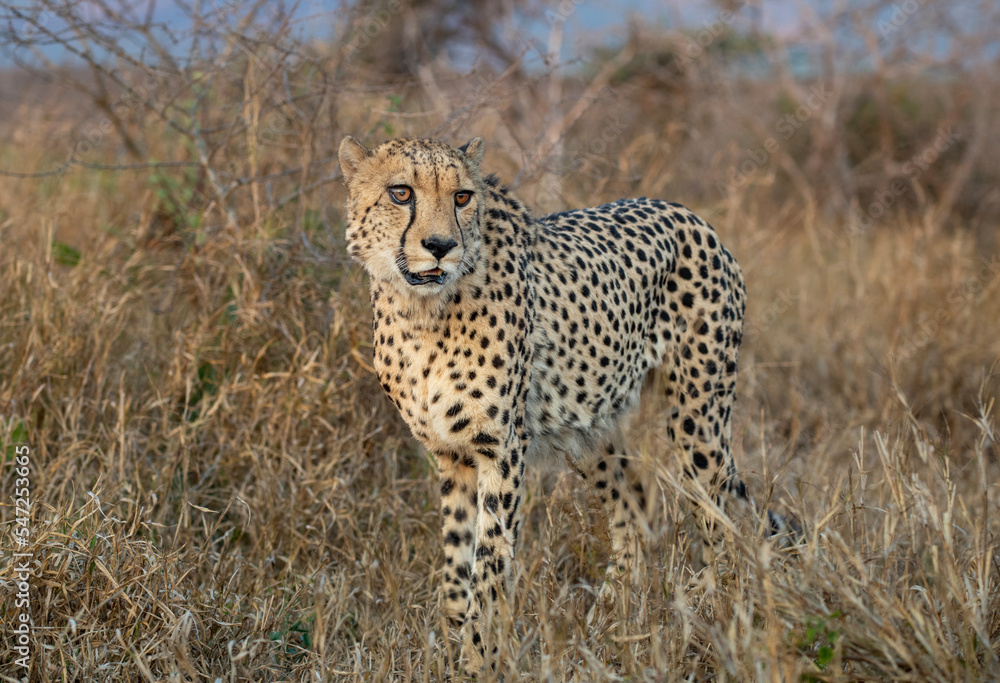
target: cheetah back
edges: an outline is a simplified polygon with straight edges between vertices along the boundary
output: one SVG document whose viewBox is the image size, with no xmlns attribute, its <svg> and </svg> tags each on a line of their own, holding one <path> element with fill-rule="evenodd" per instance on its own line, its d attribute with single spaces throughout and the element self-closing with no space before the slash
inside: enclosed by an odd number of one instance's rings
<svg viewBox="0 0 1000 683">
<path fill-rule="evenodd" d="M 594 208 L 557 213 L 538 219 L 538 231 L 530 259 L 536 283 L 533 368 L 528 410 L 530 429 L 539 446 L 567 443 L 567 437 L 585 435 L 588 441 L 614 428 L 619 418 L 636 406 L 643 383 L 650 369 L 665 365 L 676 382 L 685 381 L 673 398 L 685 403 L 687 391 L 720 391 L 720 386 L 705 387 L 702 378 L 715 383 L 721 368 L 733 374 L 741 333 L 745 296 L 742 272 L 707 223 L 679 204 L 642 198 L 619 201 Z"/>
</svg>

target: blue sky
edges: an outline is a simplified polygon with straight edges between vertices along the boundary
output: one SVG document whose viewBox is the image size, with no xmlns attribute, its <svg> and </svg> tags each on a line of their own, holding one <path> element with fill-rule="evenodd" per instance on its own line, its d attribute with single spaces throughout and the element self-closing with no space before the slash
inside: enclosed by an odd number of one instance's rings
<svg viewBox="0 0 1000 683">
<path fill-rule="evenodd" d="M 645 26 L 682 27 L 695 33 L 720 25 L 721 10 L 716 4 L 701 2 L 638 0 L 563 0 L 553 3 L 541 19 L 519 22 L 517 28 L 522 35 L 544 50 L 553 21 L 563 21 L 564 30 L 561 58 L 572 60 L 584 45 L 620 43 L 626 29 L 626 20 L 630 15 Z M 804 37 L 802 10 L 823 12 L 830 4 L 815 0 L 761 0 L 752 4 L 744 3 L 726 24 L 735 30 L 757 29 L 789 38 Z M 340 1 L 302 0 L 297 3 L 276 2 L 265 5 L 263 17 L 282 6 L 295 7 L 293 32 L 300 38 L 324 39 L 343 29 L 344 15 Z M 190 28 L 190 17 L 172 0 L 161 0 L 155 4 L 154 20 L 167 27 L 162 36 L 172 32 L 187 34 Z M 948 6 L 949 17 L 960 31 L 976 32 L 981 29 L 981 5 L 973 0 L 957 0 Z M 58 30 L 64 26 L 58 15 L 42 13 L 36 0 L 13 0 L 0 13 L 9 15 L 15 8 L 41 18 L 46 29 Z M 914 0 L 888 1 L 883 4 L 877 19 L 888 19 L 900 12 L 899 8 L 913 4 L 921 14 L 931 5 Z M 244 6 L 242 0 L 200 0 L 204 13 Z M 143 17 L 148 0 L 108 0 L 114 8 L 136 7 L 135 17 Z M 949 46 L 943 35 L 936 37 L 924 35 L 928 50 L 943 54 Z M 47 56 L 60 62 L 69 56 L 62 47 L 50 46 L 42 49 Z M 838 28 L 838 38 L 846 43 L 858 40 L 852 26 L 845 25 Z M 72 6 L 87 16 L 99 17 L 94 4 L 80 0 Z M 30 22 L 14 19 L 9 25 L 18 35 L 26 35 L 32 31 Z M 0 52 L 0 65 L 10 65 L 11 47 L 6 44 Z M 375 12 L 406 0 L 384 0 L 375 5 Z M 178 55 L 186 54 L 188 43 L 183 39 L 174 46 Z M 996 40 L 983 57 L 996 59 L 997 44 Z M 136 54 L 141 50 L 140 39 L 129 50 Z M 909 34 L 917 22 L 904 27 Z M 22 50 L 18 53 L 24 58 L 30 55 Z M 124 47 L 128 47 L 128 38 L 123 38 Z M 858 5 L 869 4 L 863 0 Z"/>
<path fill-rule="evenodd" d="M 600 0 L 563 0 L 561 4 L 555 2 L 542 19 L 518 25 L 526 36 L 538 43 L 545 45 L 552 21 L 564 20 L 563 58 L 572 58 L 581 42 L 590 44 L 612 41 L 624 33 L 626 16 L 633 14 L 646 25 L 672 26 L 685 25 L 695 29 L 708 24 L 717 17 L 718 9 L 704 4 L 685 2 L 666 3 L 653 0 L 620 0 L 616 2 Z M 342 16 L 341 3 L 321 0 L 301 0 L 294 11 L 295 31 L 300 37 L 324 38 L 335 34 Z M 765 30 L 786 30 L 794 24 L 795 4 L 786 0 L 766 0 L 761 10 L 746 8 L 740 11 L 741 17 L 761 16 Z M 154 19 L 180 34 L 190 29 L 190 18 L 175 3 L 162 1 L 155 4 Z M 37 2 L 28 1 L 10 3 L 13 7 L 42 21 L 46 29 L 57 31 L 65 26 L 56 14 L 43 12 Z M 39 35 L 29 21 L 15 19 L 10 26 L 20 36 Z M 216 8 L 225 9 L 239 0 L 203 0 L 202 6 L 206 14 Z M 144 17 L 146 2 L 130 3 L 112 0 L 112 7 L 137 7 L 136 17 Z M 70 56 L 58 46 L 43 47 L 45 55 L 58 61 Z M 84 0 L 74 6 L 85 16 L 100 18 L 95 7 Z M 0 58 L 9 63 L 9 44 Z M 387 6 L 391 0 L 387 0 L 378 7 Z M 21 57 L 29 56 L 22 50 Z"/>
</svg>

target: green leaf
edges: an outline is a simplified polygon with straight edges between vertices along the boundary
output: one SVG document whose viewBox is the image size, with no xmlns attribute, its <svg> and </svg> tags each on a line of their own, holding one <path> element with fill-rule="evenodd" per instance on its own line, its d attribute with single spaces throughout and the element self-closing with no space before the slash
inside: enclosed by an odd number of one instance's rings
<svg viewBox="0 0 1000 683">
<path fill-rule="evenodd" d="M 63 242 L 58 241 L 54 241 L 52 245 L 52 253 L 55 260 L 62 265 L 72 267 L 78 265 L 81 259 L 81 252 L 75 248 Z"/>
<path fill-rule="evenodd" d="M 24 422 L 20 420 L 13 420 L 13 426 L 5 448 L 5 461 L 12 461 L 15 457 L 17 447 L 27 443 L 27 428 Z"/>
</svg>

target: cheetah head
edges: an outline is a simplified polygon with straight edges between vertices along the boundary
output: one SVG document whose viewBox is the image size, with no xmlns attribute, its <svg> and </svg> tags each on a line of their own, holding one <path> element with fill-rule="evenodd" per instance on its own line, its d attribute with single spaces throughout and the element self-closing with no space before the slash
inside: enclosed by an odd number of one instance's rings
<svg viewBox="0 0 1000 683">
<path fill-rule="evenodd" d="M 450 287 L 473 268 L 478 258 L 485 187 L 478 171 L 483 152 L 483 140 L 476 137 L 458 150 L 437 141 L 404 139 L 392 140 L 370 150 L 352 136 L 346 136 L 340 145 L 339 157 L 348 191 L 347 216 L 348 252 L 365 267 L 373 279 L 394 284 L 397 289 L 418 296 L 433 296 Z"/>
</svg>

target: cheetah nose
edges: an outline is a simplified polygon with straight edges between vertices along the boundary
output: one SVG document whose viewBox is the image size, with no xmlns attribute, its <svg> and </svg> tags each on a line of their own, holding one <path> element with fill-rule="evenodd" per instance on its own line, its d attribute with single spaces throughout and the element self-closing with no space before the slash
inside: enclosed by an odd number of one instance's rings
<svg viewBox="0 0 1000 683">
<path fill-rule="evenodd" d="M 438 236 L 432 236 L 429 238 L 421 240 L 421 245 L 431 253 L 436 258 L 440 260 L 451 250 L 458 245 L 457 241 L 451 238 L 445 238 Z"/>
</svg>

